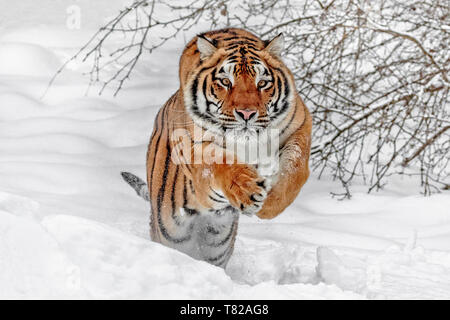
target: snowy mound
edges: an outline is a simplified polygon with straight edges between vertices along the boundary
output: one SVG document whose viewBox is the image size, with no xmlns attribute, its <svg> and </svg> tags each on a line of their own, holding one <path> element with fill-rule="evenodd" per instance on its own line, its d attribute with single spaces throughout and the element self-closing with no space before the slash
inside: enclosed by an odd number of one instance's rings
<svg viewBox="0 0 450 320">
<path fill-rule="evenodd" d="M 285 298 L 287 293 L 298 298 L 324 298 L 324 290 L 328 298 L 343 298 L 352 296 L 333 286 L 315 286 L 299 284 L 277 289 L 278 293 L 266 289 L 273 287 L 273 283 L 262 283 L 258 286 L 253 287 L 237 284 L 220 269 L 204 262 L 195 260 L 181 253 L 158 244 L 120 231 L 97 222 L 72 216 L 60 215 L 49 216 L 39 222 L 34 215 L 39 208 L 32 200 L 0 192 L 0 265 L 1 272 L 0 277 L 0 298 L 77 298 L 86 297 L 106 299 L 119 298 L 164 298 L 205 299 L 213 297 L 222 299 L 243 297 L 254 298 Z"/>
<path fill-rule="evenodd" d="M 23 119 L 21 118 L 27 118 L 31 116 L 42 116 L 43 113 L 45 113 L 45 107 L 37 100 L 33 98 L 23 94 L 15 92 L 0 92 L 0 105 L 3 105 L 3 110 L 0 115 L 0 121 Z"/>
<path fill-rule="evenodd" d="M 15 75 L 38 76 L 52 76 L 58 69 L 61 65 L 61 62 L 55 54 L 41 46 L 33 44 L 17 43 L 0 43 L 0 74 L 5 75 Z"/>
</svg>

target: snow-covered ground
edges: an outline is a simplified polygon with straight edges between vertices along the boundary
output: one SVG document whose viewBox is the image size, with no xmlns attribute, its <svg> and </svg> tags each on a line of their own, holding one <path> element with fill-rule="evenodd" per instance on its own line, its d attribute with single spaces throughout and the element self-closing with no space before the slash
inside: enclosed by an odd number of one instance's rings
<svg viewBox="0 0 450 320">
<path fill-rule="evenodd" d="M 425 198 L 419 195 L 415 185 L 406 179 L 393 181 L 384 191 L 368 195 L 364 186 L 355 186 L 352 201 L 338 201 L 330 197 L 330 191 L 339 191 L 339 185 L 325 178 L 319 181 L 314 173 L 295 203 L 276 219 L 268 222 L 242 216 L 235 253 L 225 271 L 150 241 L 148 233 L 149 208 L 120 177 L 120 171 L 128 170 L 145 178 L 145 152 L 156 112 L 178 86 L 177 71 L 178 57 L 185 43 L 183 39 L 170 43 L 141 62 L 131 80 L 115 99 L 109 90 L 99 97 L 94 88 L 85 96 L 87 79 L 81 76 L 87 65 L 71 64 L 42 99 L 50 76 L 105 20 L 121 7 L 123 0 L 58 0 L 22 0 L 18 1 L 0 0 L 0 198 L 0 298 L 120 298 L 279 299 L 450 298 L 450 194 L 445 193 Z M 71 5 L 80 6 L 82 15 L 81 30 L 71 30 L 66 27 L 67 9 Z"/>
</svg>

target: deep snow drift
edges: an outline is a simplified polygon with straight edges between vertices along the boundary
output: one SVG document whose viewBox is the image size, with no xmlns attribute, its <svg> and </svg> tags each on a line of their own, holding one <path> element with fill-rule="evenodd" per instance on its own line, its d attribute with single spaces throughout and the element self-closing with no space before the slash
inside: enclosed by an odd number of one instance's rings
<svg viewBox="0 0 450 320">
<path fill-rule="evenodd" d="M 329 191 L 339 191 L 339 185 L 326 179 L 319 180 L 313 175 L 293 205 L 272 222 L 242 216 L 235 253 L 225 271 L 150 241 L 148 235 L 149 205 L 136 196 L 132 189 L 121 180 L 120 171 L 128 170 L 145 178 L 145 153 L 155 114 L 160 106 L 176 90 L 178 57 L 185 43 L 183 38 L 175 41 L 141 61 L 131 81 L 115 99 L 109 90 L 99 97 L 94 88 L 85 96 L 87 80 L 80 75 L 87 65 L 72 64 L 41 100 L 49 79 L 65 59 L 70 56 L 105 19 L 121 6 L 122 0 L 95 1 L 95 7 L 88 1 L 22 1 L 18 4 L 3 0 L 0 16 L 2 23 L 0 31 L 0 298 L 271 298 L 312 299 L 395 298 L 450 298 L 450 195 L 446 193 L 423 198 L 407 179 L 394 181 L 383 192 L 367 195 L 363 186 L 355 187 L 352 201 L 338 201 L 330 197 Z M 65 26 L 66 8 L 74 3 L 82 8 L 82 29 L 69 31 Z"/>
</svg>

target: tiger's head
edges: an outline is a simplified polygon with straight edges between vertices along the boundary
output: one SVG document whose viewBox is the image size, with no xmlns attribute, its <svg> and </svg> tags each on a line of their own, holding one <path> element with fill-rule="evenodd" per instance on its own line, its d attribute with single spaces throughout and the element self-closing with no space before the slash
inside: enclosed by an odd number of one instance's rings
<svg viewBox="0 0 450 320">
<path fill-rule="evenodd" d="M 295 101 L 295 86 L 292 74 L 281 60 L 280 56 L 283 49 L 284 40 L 281 34 L 270 41 L 263 41 L 254 35 L 244 30 L 238 29 L 226 29 L 206 33 L 198 36 L 189 43 L 183 53 L 180 63 L 180 80 L 186 109 L 194 123 L 207 130 L 211 130 L 216 133 L 223 134 L 230 130 L 239 135 L 250 135 L 269 128 L 275 128 L 287 115 Z"/>
</svg>

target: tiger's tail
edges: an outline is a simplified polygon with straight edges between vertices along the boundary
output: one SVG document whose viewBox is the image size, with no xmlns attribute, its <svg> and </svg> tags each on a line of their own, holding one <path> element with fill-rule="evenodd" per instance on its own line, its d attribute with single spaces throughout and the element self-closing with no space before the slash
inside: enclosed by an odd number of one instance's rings
<svg viewBox="0 0 450 320">
<path fill-rule="evenodd" d="M 150 202 L 149 192 L 147 186 L 147 185 L 143 180 L 131 173 L 127 172 L 121 172 L 122 178 L 135 190 L 137 194 L 145 200 Z"/>
</svg>

